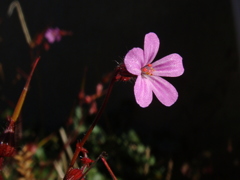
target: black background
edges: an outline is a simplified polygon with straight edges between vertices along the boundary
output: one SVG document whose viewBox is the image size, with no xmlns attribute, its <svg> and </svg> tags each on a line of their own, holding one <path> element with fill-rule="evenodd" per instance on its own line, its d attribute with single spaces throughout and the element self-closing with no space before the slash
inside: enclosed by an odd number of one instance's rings
<svg viewBox="0 0 240 180">
<path fill-rule="evenodd" d="M 110 119 L 112 124 L 119 127 L 124 131 L 128 128 L 134 128 L 145 140 L 145 144 L 152 143 L 161 151 L 182 153 L 190 157 L 204 149 L 216 149 L 225 152 L 230 138 L 233 142 L 234 148 L 239 148 L 240 128 L 240 92 L 238 61 L 233 16 L 231 4 L 228 0 L 195 1 L 191 0 L 135 0 L 129 1 L 123 0 L 95 1 L 97 0 L 81 1 L 33 0 L 29 1 L 21 0 L 21 4 L 31 36 L 33 37 L 47 27 L 56 27 L 72 31 L 74 35 L 67 37 L 63 37 L 61 42 L 53 44 L 49 51 L 43 53 L 35 74 L 32 81 L 32 85 L 23 108 L 22 114 L 24 126 L 34 128 L 37 132 L 44 127 L 45 133 L 52 132 L 65 123 L 77 98 L 85 68 L 87 68 L 86 91 L 90 93 L 94 93 L 96 85 L 104 75 L 116 68 L 116 61 L 121 62 L 128 51 L 134 47 L 142 47 L 145 34 L 149 32 L 155 32 L 160 38 L 160 49 L 156 59 L 163 57 L 171 53 L 179 53 L 183 58 L 185 73 L 180 77 L 166 79 L 175 86 L 179 93 L 179 100 L 171 107 L 165 107 L 155 98 L 150 106 L 144 109 L 140 108 L 135 101 L 133 91 L 133 82 L 115 84 L 105 115 Z M 7 17 L 7 10 L 11 1 L 0 1 L 0 35 L 1 39 L 0 46 L 0 58 L 5 74 L 5 82 L 12 82 L 16 73 L 16 68 L 20 68 L 26 72 L 30 72 L 30 49 L 25 40 L 17 14 L 15 10 L 11 17 Z M 6 83 L 2 90 L 3 94 L 13 102 L 16 102 L 26 80 L 22 79 L 13 88 L 10 83 Z"/>
</svg>

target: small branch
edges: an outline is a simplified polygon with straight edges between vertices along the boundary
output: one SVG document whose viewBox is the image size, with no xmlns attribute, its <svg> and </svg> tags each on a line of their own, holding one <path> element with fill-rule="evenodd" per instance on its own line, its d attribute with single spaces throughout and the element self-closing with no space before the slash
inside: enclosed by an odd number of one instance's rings
<svg viewBox="0 0 240 180">
<path fill-rule="evenodd" d="M 65 131 L 63 127 L 62 126 L 59 130 L 60 135 L 63 142 L 65 145 L 67 142 L 67 136 Z M 69 159 L 71 159 L 73 155 L 73 153 L 71 148 L 68 144 L 66 147 L 66 151 L 68 155 Z"/>
<path fill-rule="evenodd" d="M 102 152 L 99 156 L 94 162 L 95 163 L 92 163 L 82 175 L 78 180 L 82 180 L 91 169 L 92 167 L 96 165 L 97 161 L 99 161 L 99 159 L 101 159 L 111 175 L 113 179 L 113 180 L 117 180 L 117 179 L 111 169 L 106 160 L 104 156 L 108 155 L 105 153 L 107 152 Z"/>
<path fill-rule="evenodd" d="M 60 178 L 63 178 L 64 177 L 64 173 L 60 164 L 58 163 L 60 162 L 54 161 L 53 163 L 56 170 Z"/>
<path fill-rule="evenodd" d="M 29 31 L 27 27 L 27 26 L 23 12 L 20 4 L 19 1 L 16 0 L 12 2 L 9 7 L 8 12 L 8 16 L 11 16 L 13 12 L 14 8 L 16 8 L 22 28 L 24 34 L 27 42 L 29 45 L 29 47 L 32 41 Z"/>
<path fill-rule="evenodd" d="M 113 180 L 117 180 L 117 179 L 110 167 L 107 162 L 103 154 L 101 157 L 100 157 L 106 167 L 110 174 Z"/>
<path fill-rule="evenodd" d="M 102 152 L 99 157 L 90 165 L 82 175 L 78 180 L 82 180 L 86 175 L 93 167 L 94 166 L 95 166 L 97 162 L 100 158 L 102 156 Z"/>
</svg>

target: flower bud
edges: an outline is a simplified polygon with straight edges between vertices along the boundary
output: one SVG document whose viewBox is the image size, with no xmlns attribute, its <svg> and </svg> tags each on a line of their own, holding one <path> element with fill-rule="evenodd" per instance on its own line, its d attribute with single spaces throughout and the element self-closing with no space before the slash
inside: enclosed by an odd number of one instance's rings
<svg viewBox="0 0 240 180">
<path fill-rule="evenodd" d="M 67 173 L 64 179 L 65 180 L 77 180 L 81 178 L 83 174 L 83 171 L 81 169 L 77 168 L 71 168 Z M 84 178 L 82 178 L 82 180 L 86 179 Z"/>
</svg>

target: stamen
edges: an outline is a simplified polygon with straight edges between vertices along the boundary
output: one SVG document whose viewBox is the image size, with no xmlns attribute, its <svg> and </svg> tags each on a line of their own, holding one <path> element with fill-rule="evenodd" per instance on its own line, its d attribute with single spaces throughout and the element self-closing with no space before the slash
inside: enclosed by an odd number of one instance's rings
<svg viewBox="0 0 240 180">
<path fill-rule="evenodd" d="M 155 71 L 153 67 L 152 69 L 152 64 L 148 64 L 141 69 L 143 75 L 144 74 L 152 76 L 153 74 L 152 75 L 153 71 Z"/>
</svg>

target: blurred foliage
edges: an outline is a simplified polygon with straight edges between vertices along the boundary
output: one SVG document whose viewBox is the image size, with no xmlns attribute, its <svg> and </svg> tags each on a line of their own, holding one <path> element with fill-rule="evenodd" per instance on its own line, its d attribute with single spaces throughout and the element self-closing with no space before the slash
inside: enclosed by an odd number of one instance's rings
<svg viewBox="0 0 240 180">
<path fill-rule="evenodd" d="M 149 180 L 178 179 L 191 180 L 226 179 L 231 176 L 230 180 L 239 178 L 239 154 L 233 144 L 234 143 L 229 137 L 227 146 L 212 149 L 206 148 L 198 149 L 193 152 L 187 150 L 175 152 L 177 148 L 172 144 L 176 144 L 176 139 L 164 136 L 157 141 L 149 139 L 144 139 L 133 128 L 129 127 L 122 129 L 113 124 L 109 123 L 107 128 L 103 122 L 105 115 L 100 122 L 94 129 L 89 139 L 84 147 L 89 151 L 89 158 L 96 160 L 103 151 L 106 151 L 108 155 L 107 160 L 111 168 L 119 180 L 128 179 Z M 63 141 L 63 137 L 60 135 L 60 131 L 47 134 L 37 134 L 33 128 L 25 128 L 19 120 L 16 125 L 16 148 L 21 158 L 16 159 L 6 158 L 4 162 L 3 175 L 5 180 L 20 179 L 24 180 L 24 174 L 21 174 L 23 168 L 27 168 L 34 176 L 38 180 L 42 179 L 55 180 L 62 179 L 67 169 L 70 159 L 66 149 L 69 148 L 74 152 L 76 143 L 83 137 L 94 117 L 97 110 L 93 103 L 101 104 L 101 99 L 105 92 L 104 87 L 100 94 L 97 92 L 90 96 L 85 94 L 83 89 L 80 90 L 77 102 L 74 106 L 66 123 L 63 128 L 66 135 L 67 141 Z M 0 108 L 1 132 L 7 127 L 7 117 L 12 115 L 14 105 L 5 94 L 6 90 L 1 91 L 1 104 Z M 107 180 L 112 178 L 103 163 L 99 160 L 87 174 L 87 179 L 96 180 Z M 21 154 L 26 145 L 31 156 Z M 12 84 L 5 81 L 1 81 L 0 87 L 6 89 L 6 83 Z M 33 160 L 25 167 L 22 163 L 30 162 L 29 157 Z M 76 165 L 81 168 L 81 163 L 79 160 Z M 15 84 L 11 86 L 7 86 L 9 88 L 14 88 Z M 90 109 L 96 109 L 91 112 Z M 105 83 L 101 82 L 105 87 Z M 43 131 L 39 129 L 38 132 Z"/>
<path fill-rule="evenodd" d="M 95 115 L 96 111 L 90 111 L 96 99 L 105 94 L 103 90 L 100 95 L 98 90 L 93 96 L 86 96 L 85 94 L 78 99 L 79 103 L 75 105 L 67 123 L 64 127 L 68 142 L 63 142 L 62 138 L 58 132 L 54 132 L 48 135 L 39 135 L 36 139 L 31 136 L 36 133 L 30 128 L 26 129 L 22 126 L 21 122 L 16 124 L 16 129 L 21 133 L 21 137 L 15 137 L 18 139 L 17 146 L 18 151 L 16 155 L 15 160 L 8 158 L 5 161 L 5 165 L 2 172 L 5 179 L 25 179 L 29 176 L 28 171 L 34 175 L 35 179 L 49 179 L 47 180 L 61 179 L 59 172 L 65 173 L 70 160 L 67 154 L 66 150 L 69 145 L 74 152 L 75 148 L 75 143 L 81 139 L 89 126 Z M 159 176 L 159 172 L 154 173 L 150 172 L 151 167 L 155 164 L 155 157 L 151 154 L 151 150 L 150 146 L 143 143 L 134 129 L 129 129 L 128 131 L 119 133 L 108 133 L 104 128 L 99 125 L 97 125 L 94 129 L 85 147 L 89 152 L 89 157 L 94 160 L 104 151 L 106 151 L 108 155 L 107 160 L 113 171 L 119 180 L 124 179 L 154 179 L 150 176 Z M 110 175 L 103 163 L 99 160 L 87 175 L 88 179 L 95 180 L 104 180 L 111 179 Z M 7 122 L 6 120 L 8 116 L 11 116 L 14 106 L 10 103 L 4 98 L 4 103 L 2 99 L 1 114 L 2 130 L 6 127 Z M 19 136 L 18 131 L 15 136 Z M 77 162 L 80 166 L 81 166 L 81 162 Z M 29 169 L 27 171 L 22 169 Z M 84 98 L 87 97 L 88 101 Z"/>
</svg>

